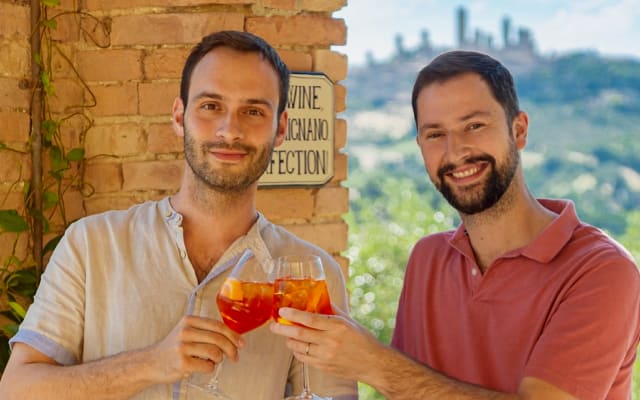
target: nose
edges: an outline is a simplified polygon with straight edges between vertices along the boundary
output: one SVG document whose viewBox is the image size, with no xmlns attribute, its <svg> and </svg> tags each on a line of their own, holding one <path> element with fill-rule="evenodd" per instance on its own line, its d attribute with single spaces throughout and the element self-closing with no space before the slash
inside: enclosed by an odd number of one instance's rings
<svg viewBox="0 0 640 400">
<path fill-rule="evenodd" d="M 219 137 L 223 138 L 227 141 L 231 142 L 242 138 L 243 136 L 241 127 L 239 119 L 235 112 L 227 112 L 221 119 L 216 134 Z"/>
<path fill-rule="evenodd" d="M 470 145 L 462 136 L 455 132 L 450 132 L 447 136 L 447 145 L 446 152 L 448 161 L 454 164 L 469 157 L 471 152 L 470 151 Z"/>
</svg>

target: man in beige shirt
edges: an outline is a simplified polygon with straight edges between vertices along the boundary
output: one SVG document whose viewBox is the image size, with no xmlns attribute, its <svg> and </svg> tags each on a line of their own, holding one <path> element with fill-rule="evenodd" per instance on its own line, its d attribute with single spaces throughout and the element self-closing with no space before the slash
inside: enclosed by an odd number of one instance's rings
<svg viewBox="0 0 640 400">
<path fill-rule="evenodd" d="M 248 33 L 226 31 L 209 35 L 193 49 L 184 66 L 180 96 L 173 104 L 173 124 L 176 134 L 184 138 L 186 167 L 181 188 L 175 196 L 117 211 L 87 217 L 70 226 L 49 262 L 34 301 L 17 335 L 12 340 L 12 355 L 0 382 L 0 399 L 178 399 L 207 398 L 191 391 L 185 381 L 194 373 L 210 374 L 223 357 L 229 358 L 220 374 L 220 384 L 233 399 L 281 399 L 287 390 L 299 393 L 301 386 L 301 367 L 283 341 L 263 326 L 241 337 L 222 324 L 215 303 L 215 295 L 238 255 L 249 247 L 261 263 L 283 254 L 310 253 L 322 256 L 333 303 L 346 308 L 345 284 L 338 265 L 327 253 L 266 220 L 255 208 L 257 181 L 266 169 L 274 147 L 283 143 L 287 121 L 288 70 L 273 48 L 261 39 Z M 357 399 L 356 383 L 311 369 L 311 388 L 317 393 L 337 399 Z"/>
</svg>

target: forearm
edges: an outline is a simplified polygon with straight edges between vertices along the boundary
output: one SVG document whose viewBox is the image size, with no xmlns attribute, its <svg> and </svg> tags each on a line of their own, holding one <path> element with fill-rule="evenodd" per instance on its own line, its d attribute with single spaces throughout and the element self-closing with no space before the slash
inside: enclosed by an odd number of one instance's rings
<svg viewBox="0 0 640 400">
<path fill-rule="evenodd" d="M 443 398 L 455 400 L 485 400 L 512 400 L 519 399 L 519 395 L 495 392 L 473 385 L 457 381 L 447 377 L 426 366 L 422 365 L 393 349 L 385 347 L 377 359 L 378 365 L 368 369 L 366 375 L 362 377 L 362 381 L 374 387 L 389 400 L 422 399 L 439 399 Z"/>
<path fill-rule="evenodd" d="M 92 362 L 70 366 L 53 365 L 48 363 L 32 362 L 13 366 L 9 365 L 0 384 L 0 399 L 21 399 L 25 400 L 34 399 L 43 400 L 54 399 L 83 400 L 87 399 L 100 400 L 109 400 L 126 399 L 156 383 L 160 383 L 159 374 L 152 367 L 145 349 L 120 354 Z"/>
</svg>

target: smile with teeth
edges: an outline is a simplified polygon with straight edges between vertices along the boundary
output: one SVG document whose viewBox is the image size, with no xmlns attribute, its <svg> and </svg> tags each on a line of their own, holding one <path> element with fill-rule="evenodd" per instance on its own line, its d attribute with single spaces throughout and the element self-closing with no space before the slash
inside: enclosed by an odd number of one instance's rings
<svg viewBox="0 0 640 400">
<path fill-rule="evenodd" d="M 480 168 L 476 167 L 472 167 L 472 168 L 465 169 L 464 171 L 458 171 L 449 173 L 454 177 L 454 178 L 459 179 L 465 178 L 473 175 L 479 172 Z"/>
</svg>

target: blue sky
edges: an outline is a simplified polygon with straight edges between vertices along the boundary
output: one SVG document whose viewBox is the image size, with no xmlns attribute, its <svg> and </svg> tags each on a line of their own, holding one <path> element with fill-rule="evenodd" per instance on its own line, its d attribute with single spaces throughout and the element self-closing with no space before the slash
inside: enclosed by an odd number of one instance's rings
<svg viewBox="0 0 640 400">
<path fill-rule="evenodd" d="M 595 50 L 603 54 L 632 56 L 640 60 L 640 0 L 460 0 L 456 1 L 442 0 L 348 0 L 348 5 L 333 15 L 337 18 L 344 18 L 348 27 L 347 46 L 333 46 L 334 50 L 348 55 L 350 64 L 360 64 L 364 61 L 366 52 L 371 51 L 376 59 L 381 60 L 390 56 L 394 48 L 394 38 L 397 33 L 403 35 L 405 47 L 410 48 L 418 43 L 422 29 L 428 30 L 431 43 L 437 46 L 452 46 L 455 41 L 455 29 L 454 18 L 456 7 L 461 6 L 467 7 L 469 31 L 473 31 L 477 28 L 493 35 L 495 44 L 500 44 L 500 25 L 504 16 L 510 16 L 512 26 L 529 28 L 532 32 L 538 50 L 544 54 L 560 53 L 568 50 L 585 49 Z"/>
</svg>

